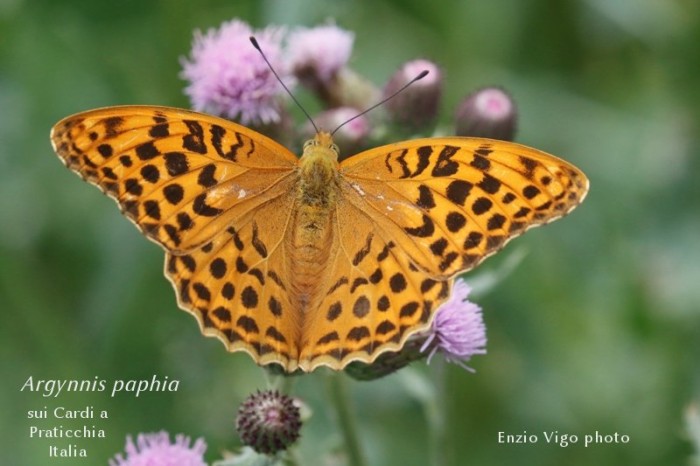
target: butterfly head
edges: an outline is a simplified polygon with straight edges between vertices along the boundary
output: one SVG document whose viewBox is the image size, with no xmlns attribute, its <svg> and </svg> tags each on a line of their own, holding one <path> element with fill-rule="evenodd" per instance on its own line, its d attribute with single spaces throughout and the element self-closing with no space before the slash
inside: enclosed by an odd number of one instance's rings
<svg viewBox="0 0 700 466">
<path fill-rule="evenodd" d="M 301 159 L 302 168 L 306 165 L 316 165 L 321 164 L 328 167 L 328 169 L 337 169 L 338 163 L 339 148 L 334 142 L 331 134 L 324 131 L 318 131 L 314 138 L 306 141 L 303 147 L 303 153 Z"/>
<path fill-rule="evenodd" d="M 327 192 L 338 174 L 338 158 L 339 150 L 337 146 L 333 141 L 331 134 L 327 132 L 319 131 L 314 138 L 306 141 L 303 148 L 303 153 L 300 161 L 302 189 L 308 197 L 320 199 L 327 198 Z"/>
<path fill-rule="evenodd" d="M 328 158 L 333 158 L 337 160 L 339 153 L 339 148 L 333 141 L 331 133 L 324 131 L 318 131 L 313 139 L 310 139 L 305 142 L 303 150 L 303 157 L 312 152 L 322 154 Z"/>
</svg>

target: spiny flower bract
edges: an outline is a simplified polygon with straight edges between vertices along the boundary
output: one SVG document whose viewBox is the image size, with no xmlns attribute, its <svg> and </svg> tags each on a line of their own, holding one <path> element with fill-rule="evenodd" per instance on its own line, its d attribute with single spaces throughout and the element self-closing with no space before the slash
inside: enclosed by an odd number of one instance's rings
<svg viewBox="0 0 700 466">
<path fill-rule="evenodd" d="M 243 442 L 260 453 L 273 454 L 285 449 L 292 444 L 299 438 L 301 425 L 300 411 L 293 398 L 275 391 L 267 390 L 252 394 L 241 404 L 236 421 L 236 428 Z"/>
</svg>

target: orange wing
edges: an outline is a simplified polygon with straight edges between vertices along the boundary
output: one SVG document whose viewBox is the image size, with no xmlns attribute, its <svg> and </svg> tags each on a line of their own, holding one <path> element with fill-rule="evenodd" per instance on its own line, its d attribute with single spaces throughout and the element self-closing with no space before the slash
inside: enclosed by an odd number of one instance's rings
<svg viewBox="0 0 700 466">
<path fill-rule="evenodd" d="M 287 149 L 263 135 L 229 121 L 202 114 L 167 107 L 127 106 L 101 109 L 78 114 L 60 121 L 52 131 L 51 138 L 55 149 L 64 164 L 117 201 L 123 213 L 150 239 L 159 244 L 167 251 L 165 273 L 176 291 L 179 306 L 196 317 L 204 334 L 219 337 L 230 351 L 243 350 L 252 355 L 258 363 L 277 362 L 294 367 L 298 356 L 296 341 L 299 329 L 285 290 L 288 285 L 283 239 L 295 201 L 298 159 Z"/>
<path fill-rule="evenodd" d="M 262 202 L 279 197 L 289 187 L 283 182 L 295 172 L 298 160 L 290 151 L 274 141 L 254 131 L 226 120 L 203 114 L 173 108 L 152 106 L 125 106 L 100 109 L 77 114 L 62 120 L 53 127 L 51 138 L 55 150 L 65 165 L 117 201 L 123 213 L 148 237 L 172 253 L 182 254 L 210 241 L 214 235 L 235 223 L 235 219 L 258 208 Z"/>
<path fill-rule="evenodd" d="M 515 143 L 477 138 L 461 138 L 455 137 L 412 140 L 369 150 L 342 162 L 340 168 L 343 180 L 341 188 L 347 198 L 360 209 L 371 213 L 376 222 L 377 233 L 384 238 L 392 239 L 403 252 L 411 257 L 412 262 L 432 278 L 442 280 L 473 268 L 485 258 L 499 250 L 511 239 L 532 227 L 553 221 L 565 215 L 583 201 L 589 184 L 585 174 L 571 164 L 544 152 Z"/>
<path fill-rule="evenodd" d="M 573 165 L 550 155 L 518 144 L 484 139 L 458 138 L 437 138 L 402 142 L 370 150 L 344 160 L 340 165 L 340 194 L 335 215 L 336 225 L 334 253 L 328 266 L 329 275 L 333 280 L 314 317 L 307 322 L 299 365 L 307 368 L 325 364 L 338 370 L 353 361 L 372 362 L 383 352 L 399 350 L 411 335 L 427 329 L 439 305 L 449 297 L 453 275 L 471 269 L 504 246 L 507 241 L 531 227 L 552 221 L 571 211 L 585 196 L 589 185 L 585 175 Z"/>
</svg>

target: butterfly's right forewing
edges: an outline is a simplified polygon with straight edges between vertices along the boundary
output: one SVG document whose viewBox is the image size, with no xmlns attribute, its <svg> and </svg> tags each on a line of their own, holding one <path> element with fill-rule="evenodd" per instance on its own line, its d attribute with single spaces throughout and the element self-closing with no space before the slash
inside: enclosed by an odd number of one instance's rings
<svg viewBox="0 0 700 466">
<path fill-rule="evenodd" d="M 69 117 L 61 121 L 52 130 L 52 142 L 57 153 L 67 166 L 117 201 L 122 211 L 148 237 L 174 253 L 184 252 L 205 243 L 245 213 L 255 209 L 264 201 L 283 194 L 280 184 L 292 175 L 298 159 L 284 147 L 254 131 L 226 120 L 188 111 L 164 107 L 126 106 L 94 110 Z"/>
</svg>

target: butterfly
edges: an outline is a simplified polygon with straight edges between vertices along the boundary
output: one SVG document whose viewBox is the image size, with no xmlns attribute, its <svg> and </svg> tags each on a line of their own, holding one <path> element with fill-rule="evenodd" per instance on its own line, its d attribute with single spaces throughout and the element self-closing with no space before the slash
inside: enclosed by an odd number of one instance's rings
<svg viewBox="0 0 700 466">
<path fill-rule="evenodd" d="M 323 365 L 339 371 L 352 361 L 371 362 L 384 352 L 399 350 L 410 336 L 428 328 L 438 306 L 450 296 L 453 277 L 475 267 L 525 230 L 561 218 L 583 201 L 588 189 L 588 179 L 577 167 L 552 155 L 515 143 L 479 138 L 447 137 L 409 140 L 371 149 L 338 162 L 338 150 L 329 133 L 320 132 L 305 144 L 300 158 L 274 140 L 229 120 L 181 109 L 153 106 L 122 106 L 93 110 L 67 117 L 56 124 L 51 133 L 52 146 L 64 164 L 108 195 L 146 237 L 160 245 L 166 252 L 165 273 L 176 291 L 178 306 L 194 315 L 205 335 L 218 337 L 230 351 L 247 351 L 259 365 L 278 364 L 288 371 L 311 371 Z"/>
</svg>

